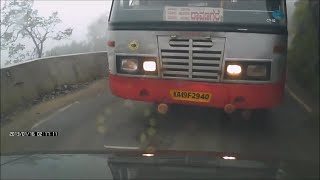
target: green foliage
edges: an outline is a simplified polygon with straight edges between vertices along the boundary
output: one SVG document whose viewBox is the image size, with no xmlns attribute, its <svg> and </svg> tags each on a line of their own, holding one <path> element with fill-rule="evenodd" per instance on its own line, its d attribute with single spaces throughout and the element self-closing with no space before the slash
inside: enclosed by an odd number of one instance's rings
<svg viewBox="0 0 320 180">
<path fill-rule="evenodd" d="M 72 35 L 72 29 L 68 28 L 63 31 L 55 31 L 55 26 L 61 22 L 61 20 L 58 16 L 58 12 L 54 12 L 48 17 L 43 17 L 39 15 L 37 10 L 33 9 L 33 0 L 26 0 L 22 1 L 14 0 L 8 0 L 3 3 L 3 7 L 1 9 L 1 50 L 8 50 L 10 59 L 24 59 L 28 56 L 32 56 L 28 58 L 38 57 L 39 58 L 43 56 L 44 44 L 48 39 L 56 40 L 60 40 L 68 37 Z M 34 46 L 33 50 L 24 53 L 25 45 L 16 41 L 27 38 L 32 40 Z"/>
<path fill-rule="evenodd" d="M 90 45 L 92 51 L 105 51 L 106 49 L 106 43 L 107 39 L 106 35 L 108 22 L 107 21 L 107 16 L 104 14 L 102 15 L 88 26 L 88 28 L 87 39 Z"/>
<path fill-rule="evenodd" d="M 294 31 L 295 36 L 292 42 L 292 46 L 288 53 L 288 65 L 289 69 L 301 85 L 310 91 L 314 95 L 318 96 L 319 90 L 319 43 L 318 36 L 319 38 L 319 33 L 313 20 L 311 9 L 307 0 L 301 0 L 297 8 L 293 17 L 294 21 Z"/>
</svg>

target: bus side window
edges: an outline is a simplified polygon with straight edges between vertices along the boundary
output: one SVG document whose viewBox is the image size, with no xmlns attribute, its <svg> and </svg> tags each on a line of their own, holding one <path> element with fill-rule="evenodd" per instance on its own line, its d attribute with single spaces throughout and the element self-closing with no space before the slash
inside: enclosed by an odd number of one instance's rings
<svg viewBox="0 0 320 180">
<path fill-rule="evenodd" d="M 120 3 L 121 6 L 125 9 L 130 9 L 136 6 L 139 6 L 139 0 L 121 0 Z"/>
<path fill-rule="evenodd" d="M 130 7 L 133 6 L 133 2 L 135 2 L 133 0 L 129 0 L 129 5 Z"/>
<path fill-rule="evenodd" d="M 139 8 L 141 6 L 147 6 L 148 5 L 148 1 L 146 0 L 128 0 L 129 6 L 129 8 Z"/>
<path fill-rule="evenodd" d="M 265 1 L 261 0 L 250 0 L 252 1 L 244 0 L 232 0 L 228 1 L 225 1 L 223 4 L 225 9 L 240 10 L 260 10 L 265 11 L 267 10 L 266 7 Z M 270 0 L 265 0 L 268 1 Z"/>
</svg>

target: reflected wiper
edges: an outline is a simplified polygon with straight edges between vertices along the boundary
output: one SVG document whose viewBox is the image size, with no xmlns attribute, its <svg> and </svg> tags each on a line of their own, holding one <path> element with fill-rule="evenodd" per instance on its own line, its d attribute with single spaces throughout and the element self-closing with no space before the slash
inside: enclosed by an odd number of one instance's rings
<svg viewBox="0 0 320 180">
<path fill-rule="evenodd" d="M 279 164 L 274 164 L 274 161 L 271 162 L 242 159 L 240 161 L 238 157 L 237 159 L 238 154 L 232 153 L 213 152 L 201 151 L 187 151 L 167 150 L 149 151 L 139 150 L 123 149 L 107 148 L 106 150 L 113 155 L 109 159 L 110 162 L 117 163 L 123 163 L 132 164 L 136 163 L 141 164 L 171 165 L 201 166 L 216 167 L 229 166 L 227 167 L 258 168 L 264 168 L 272 166 L 276 166 Z M 242 158 L 245 156 L 242 154 Z"/>
<path fill-rule="evenodd" d="M 263 162 L 239 160 L 210 159 L 203 157 L 204 158 L 186 156 L 184 157 L 135 157 L 113 156 L 108 159 L 108 164 L 115 179 L 147 178 L 152 179 L 155 177 L 159 178 L 159 175 L 162 179 L 171 178 L 175 178 L 192 179 L 200 177 L 215 178 L 229 178 L 233 179 L 236 178 L 275 179 L 278 177 L 283 176 L 284 172 L 280 170 L 277 166 L 269 166 Z M 135 176 L 130 178 L 130 174 L 135 174 Z M 140 176 L 136 174 L 140 172 Z"/>
<path fill-rule="evenodd" d="M 173 166 L 177 166 L 200 167 L 210 167 L 214 168 L 221 167 L 244 168 L 256 169 L 267 168 L 271 168 L 265 164 L 266 163 L 256 161 L 240 160 L 226 160 L 217 158 L 213 159 L 209 159 L 205 157 L 193 157 L 189 156 L 181 157 L 142 157 L 144 156 L 138 157 L 115 156 L 111 156 L 109 159 L 110 164 L 111 163 L 121 164 L 134 165 L 132 164 L 141 165 L 154 165 Z"/>
</svg>

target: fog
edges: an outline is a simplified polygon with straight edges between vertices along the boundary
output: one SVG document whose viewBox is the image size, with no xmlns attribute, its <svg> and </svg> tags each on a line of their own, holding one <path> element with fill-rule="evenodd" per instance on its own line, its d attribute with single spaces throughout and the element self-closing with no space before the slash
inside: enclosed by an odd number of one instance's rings
<svg viewBox="0 0 320 180">
<path fill-rule="evenodd" d="M 107 19 L 111 4 L 111 0 L 105 1 L 101 1 L 103 0 L 97 1 L 43 1 L 37 0 L 34 5 L 34 8 L 39 10 L 39 14 L 46 17 L 50 15 L 54 11 L 58 11 L 60 17 L 63 23 L 59 24 L 59 29 L 64 29 L 70 27 L 74 29 L 71 39 L 74 40 L 84 40 L 87 32 L 87 26 L 94 20 L 98 18 L 101 14 L 105 14 Z M 53 46 L 62 42 L 53 42 L 51 45 Z"/>
<path fill-rule="evenodd" d="M 39 15 L 43 16 L 48 17 L 52 12 L 57 11 L 62 23 L 57 26 L 57 30 L 62 30 L 69 27 L 73 28 L 73 32 L 71 37 L 66 40 L 56 41 L 47 41 L 45 45 L 45 51 L 49 50 L 55 46 L 70 43 L 72 40 L 81 41 L 86 39 L 87 29 L 88 25 L 99 17 L 103 14 L 108 17 L 111 4 L 111 0 L 102 0 L 96 1 L 92 0 L 88 1 L 76 1 L 72 0 L 66 1 L 53 1 L 35 0 L 34 5 L 34 9 L 37 9 L 39 11 Z M 289 21 L 290 25 L 292 20 L 291 18 L 294 10 L 294 2 L 297 0 L 287 0 L 287 5 Z M 1 67 L 4 67 L 4 62 L 8 59 L 6 51 L 1 51 Z M 32 47 L 34 45 L 30 42 L 25 42 L 26 46 Z M 1 4 L 4 2 L 2 0 Z"/>
<path fill-rule="evenodd" d="M 46 17 L 50 16 L 53 12 L 58 11 L 58 16 L 63 22 L 56 26 L 58 30 L 62 30 L 69 27 L 73 28 L 73 32 L 71 37 L 66 40 L 56 41 L 50 40 L 46 41 L 45 46 L 45 51 L 50 49 L 58 45 L 70 43 L 73 40 L 80 41 L 85 40 L 87 32 L 88 25 L 99 17 L 103 14 L 108 17 L 111 4 L 111 0 L 104 1 L 102 0 L 96 1 L 92 0 L 88 1 L 53 1 L 35 0 L 33 8 L 38 10 L 39 15 Z M 1 67 L 3 67 L 5 62 L 8 58 L 7 51 L 1 51 Z M 27 47 L 32 47 L 33 45 L 31 41 L 24 41 Z M 3 2 L 0 3 L 3 4 Z"/>
</svg>

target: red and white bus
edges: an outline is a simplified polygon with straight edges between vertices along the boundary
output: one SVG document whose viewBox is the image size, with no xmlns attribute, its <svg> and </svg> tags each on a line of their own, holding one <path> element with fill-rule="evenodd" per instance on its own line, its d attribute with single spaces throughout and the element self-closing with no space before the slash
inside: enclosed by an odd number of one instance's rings
<svg viewBox="0 0 320 180">
<path fill-rule="evenodd" d="M 111 90 L 114 95 L 127 99 L 159 103 L 159 110 L 166 110 L 169 104 L 186 104 L 221 108 L 230 113 L 237 109 L 242 110 L 269 109 L 278 105 L 283 101 L 286 71 L 287 43 L 288 34 L 287 29 L 286 4 L 285 0 L 258 0 L 254 1 L 240 0 L 113 0 L 109 20 L 108 43 L 109 81 Z"/>
</svg>

